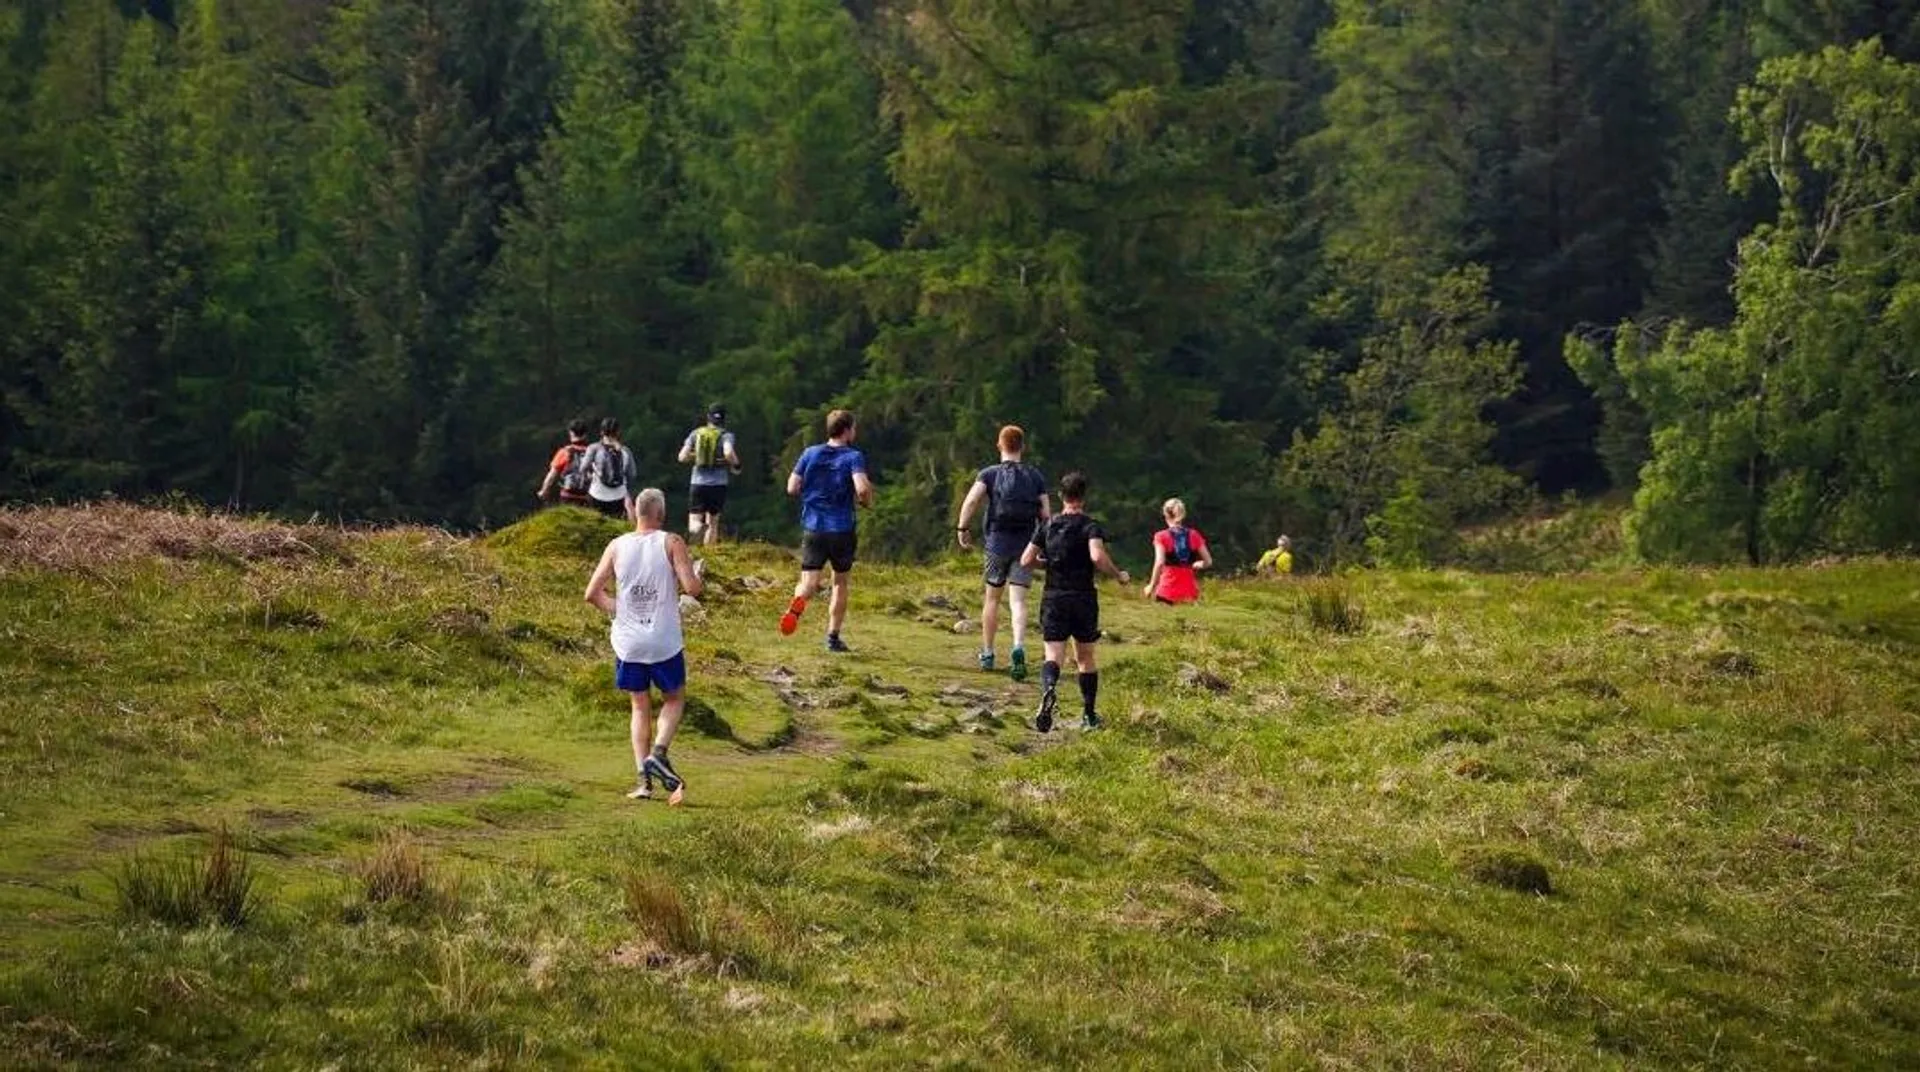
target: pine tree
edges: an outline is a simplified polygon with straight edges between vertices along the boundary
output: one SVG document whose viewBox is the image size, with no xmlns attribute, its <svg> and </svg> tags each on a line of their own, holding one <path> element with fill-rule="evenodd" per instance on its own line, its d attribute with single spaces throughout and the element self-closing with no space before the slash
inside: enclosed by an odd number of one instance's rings
<svg viewBox="0 0 1920 1072">
<path fill-rule="evenodd" d="M 1512 395 L 1519 383 L 1514 344 L 1482 341 L 1492 315 L 1486 270 L 1473 268 L 1443 275 L 1419 300 L 1393 304 L 1394 325 L 1366 340 L 1358 365 L 1339 378 L 1337 393 L 1313 434 L 1299 433 L 1287 456 L 1285 479 L 1292 493 L 1313 513 L 1328 565 L 1337 566 L 1365 559 L 1388 565 L 1413 566 L 1435 562 L 1452 546 L 1459 521 L 1508 505 L 1519 482 L 1488 457 L 1494 431 L 1484 411 Z"/>
<path fill-rule="evenodd" d="M 852 273 L 880 325 L 862 376 L 849 393 L 867 426 L 863 439 L 890 469 L 871 528 L 880 546 L 920 549 L 932 544 L 924 518 L 948 512 L 1004 421 L 1025 425 L 1039 459 L 1055 468 L 1093 467 L 1109 512 L 1144 528 L 1158 499 L 1178 488 L 1230 528 L 1242 482 L 1263 482 L 1258 436 L 1216 418 L 1217 397 L 1204 382 L 1183 372 L 1175 355 L 1233 292 L 1213 269 L 1235 263 L 1266 222 L 1244 174 L 1229 165 L 1230 131 L 1264 85 L 1196 88 L 1183 85 L 1179 51 L 1189 15 L 1183 8 L 1125 0 L 1016 4 L 1006 0 L 926 0 L 905 13 L 902 58 L 887 70 L 885 107 L 902 132 L 891 168 L 913 211 L 902 249 L 869 258 Z"/>
<path fill-rule="evenodd" d="M 1394 325 L 1393 303 L 1415 300 L 1445 273 L 1475 262 L 1491 268 L 1491 293 L 1500 310 L 1496 334 L 1519 342 L 1527 389 L 1502 415 L 1501 455 L 1552 489 L 1586 483 L 1593 468 L 1591 403 L 1561 356 L 1561 336 L 1576 325 L 1614 323 L 1638 308 L 1656 211 L 1660 142 L 1648 93 L 1649 63 L 1645 23 L 1629 0 L 1557 0 L 1546 7 L 1518 0 L 1427 0 L 1407 4 L 1343 0 L 1320 48 L 1337 79 L 1327 101 L 1328 127 L 1313 141 L 1325 160 L 1331 217 L 1326 246 L 1339 288 L 1332 304 L 1363 338 L 1371 324 Z"/>
<path fill-rule="evenodd" d="M 795 418 L 844 391 L 861 369 L 860 347 L 869 328 L 856 302 L 830 276 L 863 249 L 891 244 L 898 224 L 897 201 L 885 173 L 886 142 L 879 124 L 877 84 L 860 49 L 859 28 L 835 0 L 743 0 L 697 44 L 688 64 L 687 172 L 702 215 L 716 226 L 718 272 L 703 301 L 715 328 L 715 356 L 688 372 L 687 383 L 707 401 L 725 401 L 749 476 L 729 507 L 733 525 L 770 531 L 785 528 L 789 509 L 783 496 L 755 493 L 784 483 L 780 461 L 814 430 L 814 421 Z"/>
<path fill-rule="evenodd" d="M 551 69 L 534 6 L 527 2 L 482 3 L 477 0 L 356 0 L 337 10 L 320 55 L 327 88 L 318 90 L 309 151 L 316 161 L 306 193 L 314 224 L 302 245 L 310 280 L 326 295 L 327 314 L 313 332 L 317 375 L 305 403 L 304 498 L 326 508 L 360 516 L 478 519 L 470 495 L 473 484 L 508 475 L 487 470 L 477 446 L 489 432 L 490 417 L 474 406 L 482 385 L 466 358 L 465 325 L 479 303 L 483 278 L 496 253 L 501 216 L 519 199 L 515 180 L 549 121 Z"/>
<path fill-rule="evenodd" d="M 271 0 L 195 0 L 177 9 L 182 57 L 176 121 L 182 131 L 182 181 L 192 228 L 205 247 L 205 277 L 199 306 L 182 328 L 187 339 L 176 381 L 178 403 L 170 485 L 234 507 L 284 503 L 292 493 L 291 469 L 298 447 L 295 401 L 302 371 L 300 328 L 314 312 L 296 288 L 293 240 L 299 222 L 296 213 L 298 127 L 290 83 L 278 73 L 298 62 L 294 38 L 304 28 L 287 5 Z"/>
<path fill-rule="evenodd" d="M 680 147 L 681 93 L 676 74 L 701 12 L 675 0 L 595 0 L 573 12 L 556 27 L 561 52 L 572 58 L 560 93 L 556 131 L 524 174 L 525 202 L 506 214 L 501 255 L 489 272 L 486 296 L 468 328 L 488 373 L 477 406 L 494 417 L 480 437 L 499 480 L 482 490 L 485 513 L 498 518 L 524 509 L 538 473 L 570 417 L 612 415 L 622 420 L 646 482 L 655 482 L 678 440 L 673 431 L 694 409 L 675 382 L 687 364 L 705 355 L 707 332 L 695 289 L 708 275 L 704 229 L 688 216 Z"/>
</svg>

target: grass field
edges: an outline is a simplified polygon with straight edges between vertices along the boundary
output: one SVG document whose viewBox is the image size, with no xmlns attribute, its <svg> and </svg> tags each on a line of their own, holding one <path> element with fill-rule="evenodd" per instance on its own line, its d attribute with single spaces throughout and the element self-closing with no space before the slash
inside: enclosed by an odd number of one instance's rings
<svg viewBox="0 0 1920 1072">
<path fill-rule="evenodd" d="M 1105 1067 L 1920 1067 L 1920 564 L 1872 561 L 1798 570 L 1514 576 L 1381 573 L 1332 582 L 1214 582 L 1199 610 L 1170 610 L 1107 588 L 1103 731 L 1030 732 L 1035 687 L 980 673 L 953 619 L 977 612 L 976 562 L 859 569 L 847 657 L 821 651 L 817 613 L 790 639 L 773 630 L 793 566 L 786 552 L 732 546 L 708 557 L 714 588 L 689 643 L 695 705 L 674 756 L 690 783 L 687 807 L 631 802 L 623 699 L 611 690 L 603 623 L 578 597 L 600 530 L 564 517 L 481 544 L 417 530 L 357 535 L 121 511 L 0 513 L 0 1065 L 399 1067 L 430 1065 Z"/>
</svg>

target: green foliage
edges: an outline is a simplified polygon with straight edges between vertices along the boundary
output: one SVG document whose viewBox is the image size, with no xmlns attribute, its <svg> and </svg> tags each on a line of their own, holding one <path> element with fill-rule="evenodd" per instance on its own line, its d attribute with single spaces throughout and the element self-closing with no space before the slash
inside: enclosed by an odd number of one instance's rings
<svg viewBox="0 0 1920 1072">
<path fill-rule="evenodd" d="M 1272 221 L 1249 177 L 1227 165 L 1239 116 L 1269 99 L 1270 85 L 1251 79 L 1211 86 L 1184 85 L 1178 60 L 1185 10 L 1126 0 L 1027 10 L 1006 0 L 924 0 L 905 21 L 904 54 L 885 68 L 884 109 L 901 132 L 891 174 L 916 211 L 901 250 L 875 251 L 838 275 L 861 293 L 877 326 L 862 373 L 845 395 L 876 431 L 872 446 L 891 467 L 904 525 L 874 525 L 874 543 L 890 550 L 929 551 L 949 538 L 920 520 L 951 509 L 966 485 L 965 471 L 990 458 L 994 431 L 1008 421 L 1027 428 L 1035 460 L 1057 472 L 1084 467 L 1104 484 L 1108 515 L 1140 535 L 1153 515 L 1149 504 L 1178 489 L 1230 525 L 1243 504 L 1236 491 L 1260 483 L 1262 446 L 1255 431 L 1216 417 L 1219 397 L 1203 377 L 1186 374 L 1178 356 L 1186 341 L 1207 329 L 1236 296 L 1234 276 Z"/>
<path fill-rule="evenodd" d="M 1645 410 L 1638 404 L 1602 338 L 1569 335 L 1565 342 L 1566 361 L 1594 395 L 1601 408 L 1602 418 L 1595 447 L 1614 489 L 1632 490 L 1638 484 L 1641 470 L 1650 456 L 1650 430 Z M 1630 323 L 1621 326 L 1615 345 L 1645 348 L 1651 341 L 1636 333 L 1643 330 Z"/>
<path fill-rule="evenodd" d="M 1521 517 L 1469 530 L 1443 563 L 1476 571 L 1550 573 L 1578 572 L 1624 566 L 1630 558 L 1623 530 L 1629 504 L 1622 499 L 1611 498 L 1597 501 L 1542 504 Z"/>
<path fill-rule="evenodd" d="M 1519 380 L 1512 345 L 1476 341 L 1487 314 L 1485 271 L 1469 270 L 1447 275 L 1430 288 L 1423 307 L 1407 307 L 1393 330 L 1365 341 L 1359 366 L 1341 378 L 1339 398 L 1311 436 L 1298 432 L 1282 478 L 1292 493 L 1326 518 L 1324 537 L 1330 564 L 1347 564 L 1358 558 L 1372 533 L 1371 555 L 1405 565 L 1430 561 L 1451 542 L 1453 530 L 1464 520 L 1506 503 L 1518 482 L 1487 459 L 1494 429 L 1483 414 L 1514 391 Z"/>
<path fill-rule="evenodd" d="M 1920 181 L 1920 68 L 1896 63 L 1874 43 L 1770 62 L 1740 99 L 1740 128 L 1750 150 L 1733 177 L 1738 185 L 1772 182 L 1779 196 L 1778 218 L 1744 239 L 1734 292 L 1738 313 L 1732 326 L 1694 331 L 1676 325 L 1657 348 L 1641 349 L 1625 334 L 1612 355 L 1619 375 L 1653 427 L 1651 452 L 1629 526 L 1635 549 L 1652 559 L 1719 560 L 1742 554 L 1753 563 L 1835 552 L 1910 548 L 1920 519 L 1920 401 L 1909 293 L 1920 273 L 1916 252 L 1915 184 Z"/>
<path fill-rule="evenodd" d="M 1419 0 L 1413 3 L 1344 0 L 1318 48 L 1337 76 L 1326 100 L 1327 125 L 1311 139 L 1321 158 L 1327 212 L 1325 248 L 1334 271 L 1331 313 L 1353 343 L 1389 332 L 1447 273 L 1483 265 L 1487 295 L 1496 304 L 1486 335 L 1511 341 L 1524 378 L 1516 395 L 1501 406 L 1500 454 L 1555 490 L 1593 482 L 1590 402 L 1561 357 L 1561 336 L 1583 324 L 1613 323 L 1635 311 L 1642 297 L 1660 176 L 1658 110 L 1651 98 L 1648 28 L 1636 0 Z"/>
<path fill-rule="evenodd" d="M 717 269 L 707 282 L 700 304 L 713 319 L 713 355 L 683 372 L 699 403 L 725 400 L 745 471 L 728 503 L 729 525 L 762 534 L 785 533 L 792 522 L 783 482 L 797 451 L 819 429 L 816 408 L 843 391 L 862 369 L 861 346 L 871 329 L 856 297 L 831 276 L 865 250 L 894 241 L 898 225 L 897 194 L 886 178 L 885 158 L 889 145 L 878 111 L 879 88 L 852 16 L 835 0 L 751 0 L 731 6 L 689 47 L 686 164 L 691 193 L 719 236 Z"/>
<path fill-rule="evenodd" d="M 1221 554 L 1242 558 L 1290 529 L 1328 563 L 1444 561 L 1458 550 L 1451 531 L 1531 483 L 1550 493 L 1632 487 L 1649 464 L 1705 487 L 1753 459 L 1744 503 L 1703 491 L 1699 524 L 1643 515 L 1649 553 L 1711 559 L 1742 543 L 1756 556 L 1882 545 L 1905 520 L 1904 365 L 1889 357 L 1879 394 L 1852 355 L 1898 352 L 1899 282 L 1867 279 L 1876 255 L 1897 263 L 1909 218 L 1899 201 L 1846 228 L 1821 223 L 1828 182 L 1864 165 L 1788 134 L 1794 216 L 1753 237 L 1792 235 L 1801 253 L 1745 251 L 1737 304 L 1728 262 L 1768 209 L 1760 183 L 1729 190 L 1726 172 L 1781 119 L 1755 101 L 1807 95 L 1764 80 L 1728 115 L 1762 57 L 1809 63 L 1821 46 L 1879 40 L 1889 63 L 1918 58 L 1913 3 L 1672 0 L 1097 0 L 908 0 L 882 5 L 821 0 L 167 0 L 0 1 L 0 493 L 9 500 L 181 496 L 234 509 L 489 528 L 519 519 L 570 418 L 619 417 L 647 485 L 679 485 L 678 444 L 709 402 L 726 403 L 745 466 L 730 495 L 728 528 L 765 537 L 791 530 L 786 469 L 829 407 L 855 407 L 882 495 L 865 532 L 870 550 L 926 558 L 950 538 L 944 523 L 1003 422 L 1023 424 L 1044 469 L 1088 471 L 1117 547 L 1138 547 L 1168 494 L 1183 496 Z M 1772 383 L 1752 449 L 1731 442 L 1740 408 L 1702 385 L 1695 417 L 1657 417 L 1621 346 L 1649 352 L 1805 299 L 1832 360 L 1795 366 L 1873 414 L 1860 428 L 1829 428 L 1814 384 Z M 1424 399 L 1370 423 L 1355 407 L 1410 396 L 1368 369 L 1412 366 L 1466 391 L 1455 418 L 1435 419 Z M 1838 111 L 1880 130 L 1905 87 L 1861 75 Z M 1431 465 L 1398 448 L 1364 475 L 1339 464 L 1422 424 L 1446 447 Z M 1832 295 L 1782 298 L 1762 279 L 1766 257 L 1836 276 Z M 1461 313 L 1434 295 L 1469 277 L 1480 295 Z M 1653 429 L 1692 420 L 1657 457 Z M 1697 466 L 1672 455 L 1705 436 Z"/>
</svg>

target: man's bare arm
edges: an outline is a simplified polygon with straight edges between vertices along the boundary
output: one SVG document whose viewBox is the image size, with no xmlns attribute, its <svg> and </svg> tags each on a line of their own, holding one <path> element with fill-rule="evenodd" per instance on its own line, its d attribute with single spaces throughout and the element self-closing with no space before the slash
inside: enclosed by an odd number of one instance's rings
<svg viewBox="0 0 1920 1072">
<path fill-rule="evenodd" d="M 607 591 L 607 583 L 612 579 L 614 571 L 614 547 L 610 543 L 604 552 L 591 576 L 584 594 L 585 601 L 609 615 L 615 613 L 615 603 Z"/>
<path fill-rule="evenodd" d="M 957 532 L 959 543 L 963 548 L 969 545 L 970 526 L 977 509 L 988 493 L 987 485 L 977 480 L 971 487 L 961 506 L 957 522 Z"/>
<path fill-rule="evenodd" d="M 668 554 L 681 588 L 685 594 L 697 597 L 703 593 L 704 583 L 702 576 L 695 568 L 687 547 L 683 539 L 675 534 L 668 538 Z"/>
<path fill-rule="evenodd" d="M 1127 571 L 1117 567 L 1106 550 L 1104 539 L 1094 538 L 1089 540 L 1089 553 L 1097 569 L 1117 579 L 1123 584 L 1130 583 L 1131 579 Z"/>
</svg>

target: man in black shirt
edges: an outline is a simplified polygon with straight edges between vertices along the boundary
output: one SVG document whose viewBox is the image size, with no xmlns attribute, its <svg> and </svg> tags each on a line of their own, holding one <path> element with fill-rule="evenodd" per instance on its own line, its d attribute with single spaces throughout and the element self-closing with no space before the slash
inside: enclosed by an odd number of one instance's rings
<svg viewBox="0 0 1920 1072">
<path fill-rule="evenodd" d="M 1098 683 L 1095 649 L 1100 633 L 1096 570 L 1117 578 L 1123 585 L 1131 583 L 1130 575 L 1116 566 L 1105 549 L 1105 534 L 1099 523 L 1083 511 L 1087 482 L 1077 471 L 1061 479 L 1062 512 L 1039 527 L 1020 561 L 1027 569 L 1044 560 L 1047 571 L 1041 609 L 1041 621 L 1046 660 L 1042 669 L 1042 697 L 1034 728 L 1041 733 L 1049 732 L 1053 724 L 1061 662 L 1067 640 L 1073 640 L 1084 709 L 1083 727 L 1090 730 L 1101 725 L 1096 710 Z"/>
</svg>

